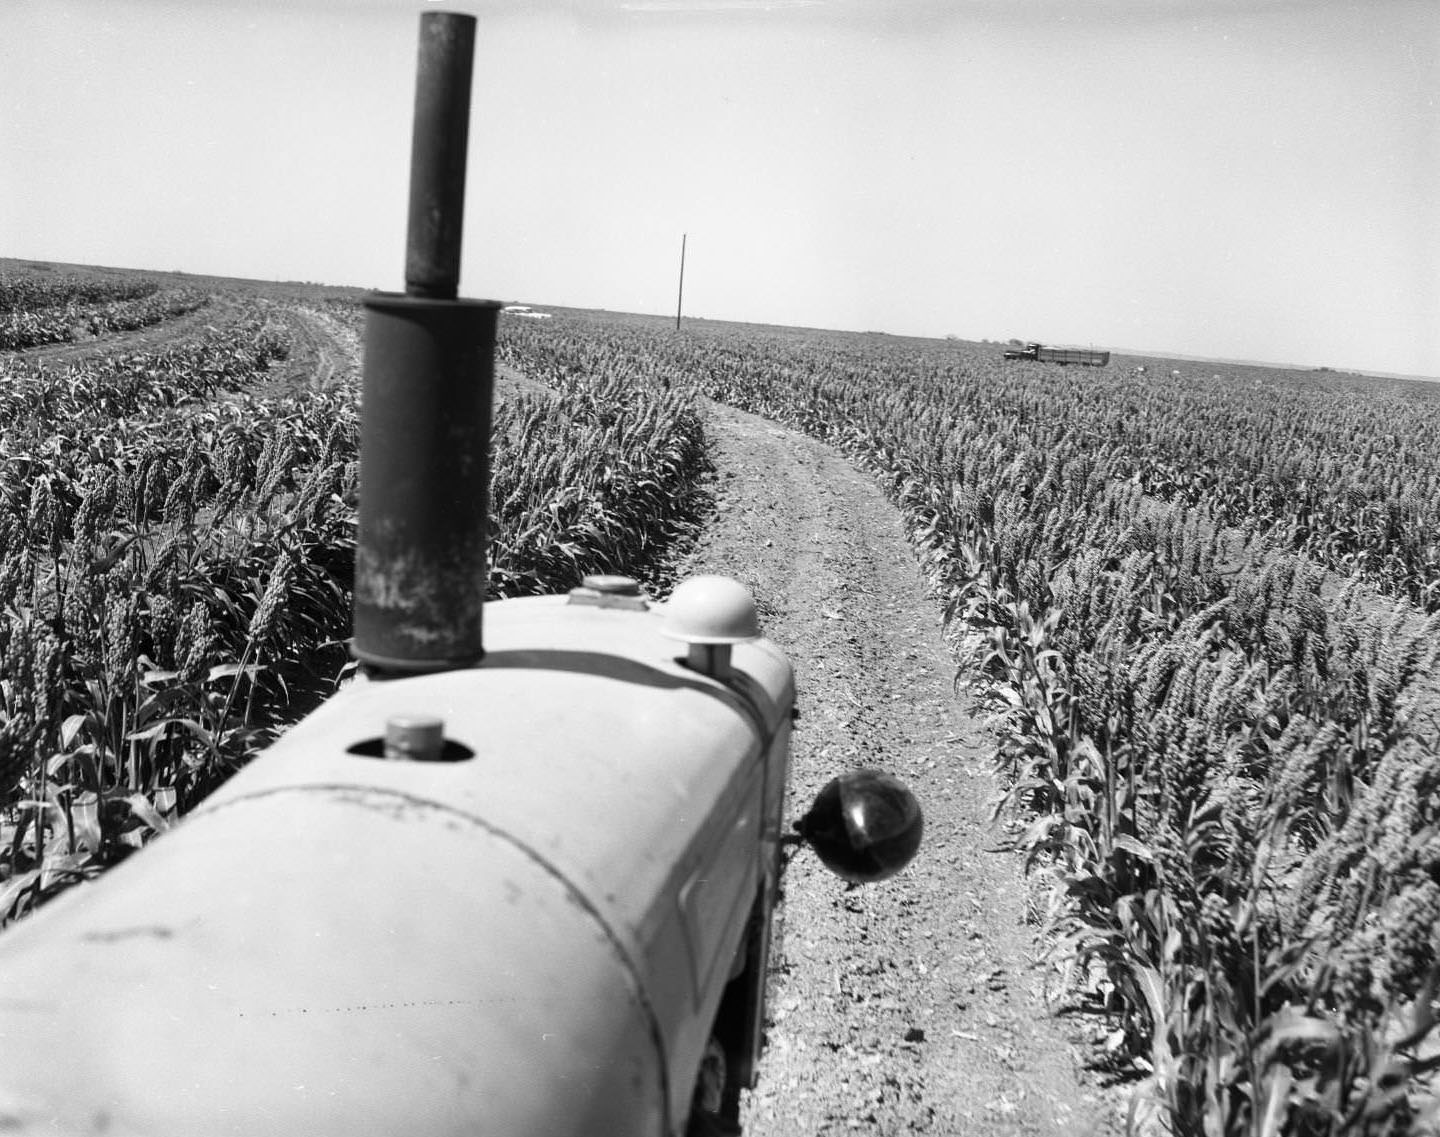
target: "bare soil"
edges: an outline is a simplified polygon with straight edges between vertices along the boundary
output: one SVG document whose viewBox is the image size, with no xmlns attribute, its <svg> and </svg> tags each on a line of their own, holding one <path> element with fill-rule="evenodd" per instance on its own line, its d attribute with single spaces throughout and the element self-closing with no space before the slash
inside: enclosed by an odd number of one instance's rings
<svg viewBox="0 0 1440 1137">
<path fill-rule="evenodd" d="M 295 305 L 284 308 L 282 318 L 291 338 L 290 352 L 284 360 L 271 366 L 268 386 L 280 391 L 310 388 L 325 390 L 353 381 L 359 370 L 360 351 L 358 334 L 343 322 L 321 310 Z"/>
<path fill-rule="evenodd" d="M 917 860 L 898 878 L 867 888 L 851 887 L 829 874 L 807 850 L 797 851 L 786 869 L 780 943 L 773 959 L 768 1046 L 757 1088 L 744 1097 L 742 1119 L 747 1137 L 837 1134 L 1106 1134 L 1120 1131 L 1119 1094 L 1083 1065 L 1090 1046 L 1043 998 L 1053 970 L 1025 917 L 1026 884 L 1000 824 L 990 821 L 995 794 L 986 726 L 957 694 L 954 662 L 900 517 L 874 483 L 827 446 L 753 416 L 713 405 L 708 412 L 717 468 L 715 517 L 678 573 L 717 572 L 735 576 L 755 591 L 767 635 L 787 651 L 796 667 L 801 711 L 794 742 L 790 814 L 797 817 L 828 778 L 851 767 L 879 766 L 904 779 L 923 800 L 926 839 Z"/>
</svg>

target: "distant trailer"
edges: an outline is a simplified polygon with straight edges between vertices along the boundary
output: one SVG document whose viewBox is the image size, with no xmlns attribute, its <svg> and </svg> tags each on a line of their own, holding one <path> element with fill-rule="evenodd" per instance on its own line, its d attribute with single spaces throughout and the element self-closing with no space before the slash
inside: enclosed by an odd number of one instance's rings
<svg viewBox="0 0 1440 1137">
<path fill-rule="evenodd" d="M 1085 349 L 1047 347 L 1037 343 L 1030 343 L 1022 349 L 1008 350 L 1004 353 L 1004 359 L 1008 361 L 1024 360 L 1057 363 L 1063 366 L 1071 364 L 1086 366 L 1108 366 L 1111 352 Z"/>
</svg>

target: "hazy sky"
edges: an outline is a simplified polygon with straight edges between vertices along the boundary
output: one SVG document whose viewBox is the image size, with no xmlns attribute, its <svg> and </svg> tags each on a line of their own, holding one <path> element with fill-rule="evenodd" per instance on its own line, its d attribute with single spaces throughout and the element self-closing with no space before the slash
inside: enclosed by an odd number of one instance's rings
<svg viewBox="0 0 1440 1137">
<path fill-rule="evenodd" d="M 1430 0 L 603 0 L 520 4 L 464 1 L 444 6 L 479 16 L 462 294 L 644 312 L 674 312 L 681 233 L 687 233 L 686 314 L 784 324 L 1133 348 L 1440 376 L 1440 3 Z M 404 0 L 0 0 L 0 255 L 387 288 L 401 287 L 418 13 L 432 5 Z"/>
</svg>

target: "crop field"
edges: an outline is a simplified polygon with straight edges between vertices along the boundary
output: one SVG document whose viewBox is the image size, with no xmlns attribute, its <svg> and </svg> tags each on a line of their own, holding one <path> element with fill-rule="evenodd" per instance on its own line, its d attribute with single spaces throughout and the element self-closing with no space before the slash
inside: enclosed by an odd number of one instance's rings
<svg viewBox="0 0 1440 1137">
<path fill-rule="evenodd" d="M 558 312 L 553 320 L 504 323 L 498 357 L 506 376 L 496 408 L 490 595 L 564 590 L 589 571 L 631 571 L 663 593 L 669 559 L 703 521 L 707 462 L 702 399 L 723 401 L 828 441 L 877 478 L 902 512 L 957 648 L 957 677 L 993 709 L 1003 810 L 1036 883 L 1035 916 L 1069 964 L 1065 994 L 1111 1024 L 1106 1049 L 1117 1072 L 1148 1075 L 1156 1092 L 1135 1107 L 1177 1134 L 1411 1132 L 1431 1098 L 1440 861 L 1440 385 L 1116 356 L 1105 370 L 1000 362 L 1001 346 L 695 322 L 677 334 L 666 320 Z M 357 335 L 362 315 L 353 292 L 5 269 L 0 281 L 0 479 L 0 918 L 12 919 L 74 881 L 96 875 L 172 822 L 346 674 L 358 432 L 356 358 L 332 349 Z"/>
<path fill-rule="evenodd" d="M 1177 1134 L 1403 1132 L 1417 1124 L 1437 1057 L 1431 1036 L 1440 905 L 1440 618 L 1440 389 L 1424 383 L 1136 360 L 1099 372 L 1000 362 L 998 346 L 694 324 L 685 336 L 668 335 L 663 323 L 575 321 L 513 330 L 509 350 L 535 372 L 630 373 L 737 405 L 830 441 L 881 480 L 906 516 L 962 652 L 957 683 L 978 681 L 999 722 L 996 761 L 1026 863 L 1048 884 L 1039 914 L 1068 951 L 1074 988 L 1115 1023 L 1107 1044 L 1119 1063 L 1150 1075 L 1157 1093 L 1135 1103 Z"/>
</svg>

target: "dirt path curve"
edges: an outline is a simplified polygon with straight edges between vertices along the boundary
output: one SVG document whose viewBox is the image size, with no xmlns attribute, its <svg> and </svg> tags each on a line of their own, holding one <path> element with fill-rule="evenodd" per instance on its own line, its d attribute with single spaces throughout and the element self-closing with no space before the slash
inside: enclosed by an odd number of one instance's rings
<svg viewBox="0 0 1440 1137">
<path fill-rule="evenodd" d="M 767 634 L 789 653 L 796 666 L 801 712 L 795 738 L 789 815 L 798 816 L 825 781 L 846 768 L 875 764 L 905 778 L 924 803 L 927 833 L 919 858 L 903 875 L 885 884 L 854 890 L 830 875 L 807 850 L 796 853 L 786 871 L 782 940 L 775 958 L 768 1046 L 760 1083 L 742 1107 L 746 1137 L 808 1137 L 823 1134 L 1096 1134 L 1114 1130 L 1114 1101 L 1080 1070 L 1079 1052 L 1043 1003 L 1031 931 L 1023 924 L 1024 884 L 1013 855 L 995 850 L 1002 833 L 988 820 L 995 784 L 988 771 L 983 724 L 969 716 L 953 692 L 953 666 L 900 518 L 873 482 L 828 447 L 756 417 L 713 406 L 709 426 L 715 440 L 717 517 L 679 570 L 732 574 L 755 591 Z"/>
<path fill-rule="evenodd" d="M 156 349 L 205 327 L 226 322 L 234 305 L 228 298 L 212 295 L 206 303 L 191 311 L 141 328 L 89 337 L 74 341 L 13 350 L 0 351 L 0 359 L 22 359 L 28 362 L 40 361 L 61 365 L 82 362 L 93 357 L 137 353 Z"/>
</svg>

